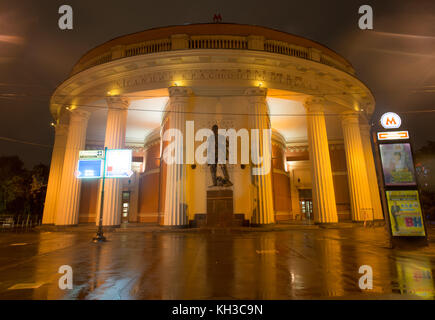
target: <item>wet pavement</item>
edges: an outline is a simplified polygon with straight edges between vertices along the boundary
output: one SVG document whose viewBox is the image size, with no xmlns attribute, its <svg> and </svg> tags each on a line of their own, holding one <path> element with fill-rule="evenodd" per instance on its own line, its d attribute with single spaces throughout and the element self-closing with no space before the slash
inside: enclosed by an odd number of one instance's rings
<svg viewBox="0 0 435 320">
<path fill-rule="evenodd" d="M 96 244 L 91 242 L 94 233 L 90 230 L 57 232 L 0 233 L 0 299 L 435 299 L 435 242 L 431 242 L 429 246 L 417 249 L 389 249 L 386 234 L 383 227 L 323 229 L 302 228 L 291 230 L 260 232 L 244 232 L 220 230 L 213 232 L 146 232 L 139 230 L 107 233 L 108 243 Z M 61 265 L 70 265 L 73 271 L 73 290 L 59 290 L 58 282 L 61 275 L 57 271 Z M 361 290 L 357 284 L 361 276 L 358 272 L 361 265 L 370 265 L 373 271 L 373 290 Z"/>
</svg>

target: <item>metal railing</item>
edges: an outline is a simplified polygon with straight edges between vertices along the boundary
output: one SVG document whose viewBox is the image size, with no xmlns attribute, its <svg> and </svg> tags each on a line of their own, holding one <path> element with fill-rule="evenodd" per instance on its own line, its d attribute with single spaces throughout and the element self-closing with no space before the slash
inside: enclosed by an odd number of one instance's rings
<svg viewBox="0 0 435 320">
<path fill-rule="evenodd" d="M 0 232 L 23 232 L 30 231 L 37 226 L 39 226 L 42 224 L 42 220 L 38 217 L 31 216 L 30 214 L 26 216 L 6 216 L 0 217 Z"/>
<path fill-rule="evenodd" d="M 298 46 L 292 45 L 288 43 L 281 41 L 270 40 L 266 40 L 264 44 L 264 51 L 292 56 L 293 56 L 305 59 L 310 59 L 310 57 L 308 49 Z"/>
<path fill-rule="evenodd" d="M 125 48 L 124 56 L 129 57 L 133 56 L 153 53 L 166 51 L 170 51 L 171 49 L 171 40 L 169 39 L 163 39 L 159 40 L 156 40 L 143 42 L 139 44 L 137 44 L 131 45 Z"/>
<path fill-rule="evenodd" d="M 310 48 L 297 45 L 287 42 L 247 36 L 225 35 L 200 35 L 196 36 L 180 35 L 175 35 L 170 38 L 151 40 L 128 45 L 120 45 L 112 47 L 110 51 L 87 60 L 86 56 L 77 64 L 73 68 L 72 75 L 95 66 L 122 58 L 161 52 L 177 50 L 198 49 L 225 49 L 248 50 L 262 51 L 295 57 L 318 62 L 349 73 L 354 74 L 353 68 L 337 60 L 319 49 L 316 49 L 317 53 L 313 54 Z"/>
<path fill-rule="evenodd" d="M 224 36 L 192 36 L 189 42 L 189 49 L 248 49 L 248 41 L 246 37 L 240 37 L 232 36 L 234 37 Z"/>
</svg>

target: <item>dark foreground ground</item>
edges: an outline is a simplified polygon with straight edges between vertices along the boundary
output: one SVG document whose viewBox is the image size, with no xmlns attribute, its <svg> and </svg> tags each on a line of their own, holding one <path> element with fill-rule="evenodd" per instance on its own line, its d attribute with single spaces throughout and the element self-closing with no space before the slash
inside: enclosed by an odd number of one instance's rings
<svg viewBox="0 0 435 320">
<path fill-rule="evenodd" d="M 45 231 L 22 233 L 0 232 L 0 299 L 314 299 L 435 299 L 435 242 L 431 241 L 429 246 L 418 249 L 389 249 L 384 227 L 324 229 L 305 227 L 289 230 L 258 232 L 227 231 L 205 232 L 156 232 L 132 229 L 127 231 L 107 233 L 109 242 L 101 244 L 92 244 L 93 228 L 85 228 L 61 232 Z M 57 271 L 61 265 L 70 265 L 73 270 L 73 290 L 59 290 L 58 282 L 61 275 Z M 373 270 L 373 290 L 359 290 L 358 281 L 361 276 L 358 272 L 360 265 L 370 265 Z"/>
</svg>

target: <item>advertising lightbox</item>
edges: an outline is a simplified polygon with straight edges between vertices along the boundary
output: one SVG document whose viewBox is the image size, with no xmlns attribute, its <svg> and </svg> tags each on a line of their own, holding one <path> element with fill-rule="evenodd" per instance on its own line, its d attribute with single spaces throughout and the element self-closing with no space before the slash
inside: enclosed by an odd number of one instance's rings
<svg viewBox="0 0 435 320">
<path fill-rule="evenodd" d="M 416 185 L 416 180 L 410 144 L 408 143 L 399 143 L 395 144 L 380 144 L 380 151 L 383 173 L 386 186 L 411 186 Z"/>
<path fill-rule="evenodd" d="M 80 179 L 86 179 L 101 178 L 103 173 L 104 150 L 80 150 L 79 153 L 79 159 L 76 173 L 76 177 Z"/>
<path fill-rule="evenodd" d="M 105 174 L 106 178 L 127 178 L 131 176 L 133 172 L 131 169 L 132 161 L 132 150 L 124 149 L 108 149 L 106 155 L 106 170 Z"/>
<path fill-rule="evenodd" d="M 424 221 L 422 215 L 419 197 L 417 190 L 395 190 L 393 191 L 386 191 L 387 202 L 390 220 L 392 235 L 395 236 L 419 236 L 424 237 L 425 235 Z"/>
<path fill-rule="evenodd" d="M 97 160 L 79 160 L 78 162 L 78 166 L 76 174 L 76 177 L 80 179 L 85 179 L 100 178 L 102 177 L 103 167 L 103 160 L 99 159 L 95 159 Z"/>
</svg>

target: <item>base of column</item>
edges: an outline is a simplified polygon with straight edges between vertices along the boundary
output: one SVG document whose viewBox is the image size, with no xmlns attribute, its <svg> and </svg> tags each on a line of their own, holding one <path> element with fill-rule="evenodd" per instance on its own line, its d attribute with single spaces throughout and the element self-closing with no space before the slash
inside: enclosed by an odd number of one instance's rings
<svg viewBox="0 0 435 320">
<path fill-rule="evenodd" d="M 103 225 L 102 227 L 104 228 L 102 229 L 107 228 L 120 228 L 121 225 Z M 98 227 L 98 225 L 95 226 Z"/>
<path fill-rule="evenodd" d="M 76 224 L 60 225 L 55 224 L 51 225 L 57 228 L 65 228 L 74 227 L 78 227 L 79 225 L 80 224 Z"/>
<path fill-rule="evenodd" d="M 174 226 L 162 225 L 165 229 L 172 230 L 185 229 L 189 228 L 189 225 L 187 224 L 185 225 L 178 225 Z"/>
<path fill-rule="evenodd" d="M 320 227 L 331 228 L 337 227 L 343 225 L 343 223 L 337 222 L 314 222 L 314 226 L 315 225 Z"/>
<path fill-rule="evenodd" d="M 376 225 L 376 226 L 385 224 L 385 220 L 383 219 L 377 219 L 375 220 L 358 221 L 352 221 L 353 224 L 360 225 L 364 225 L 364 223 L 372 224 Z"/>
<path fill-rule="evenodd" d="M 272 226 L 276 225 L 276 223 L 262 224 L 255 223 L 251 223 L 250 226 L 252 227 L 259 228 Z"/>
</svg>

